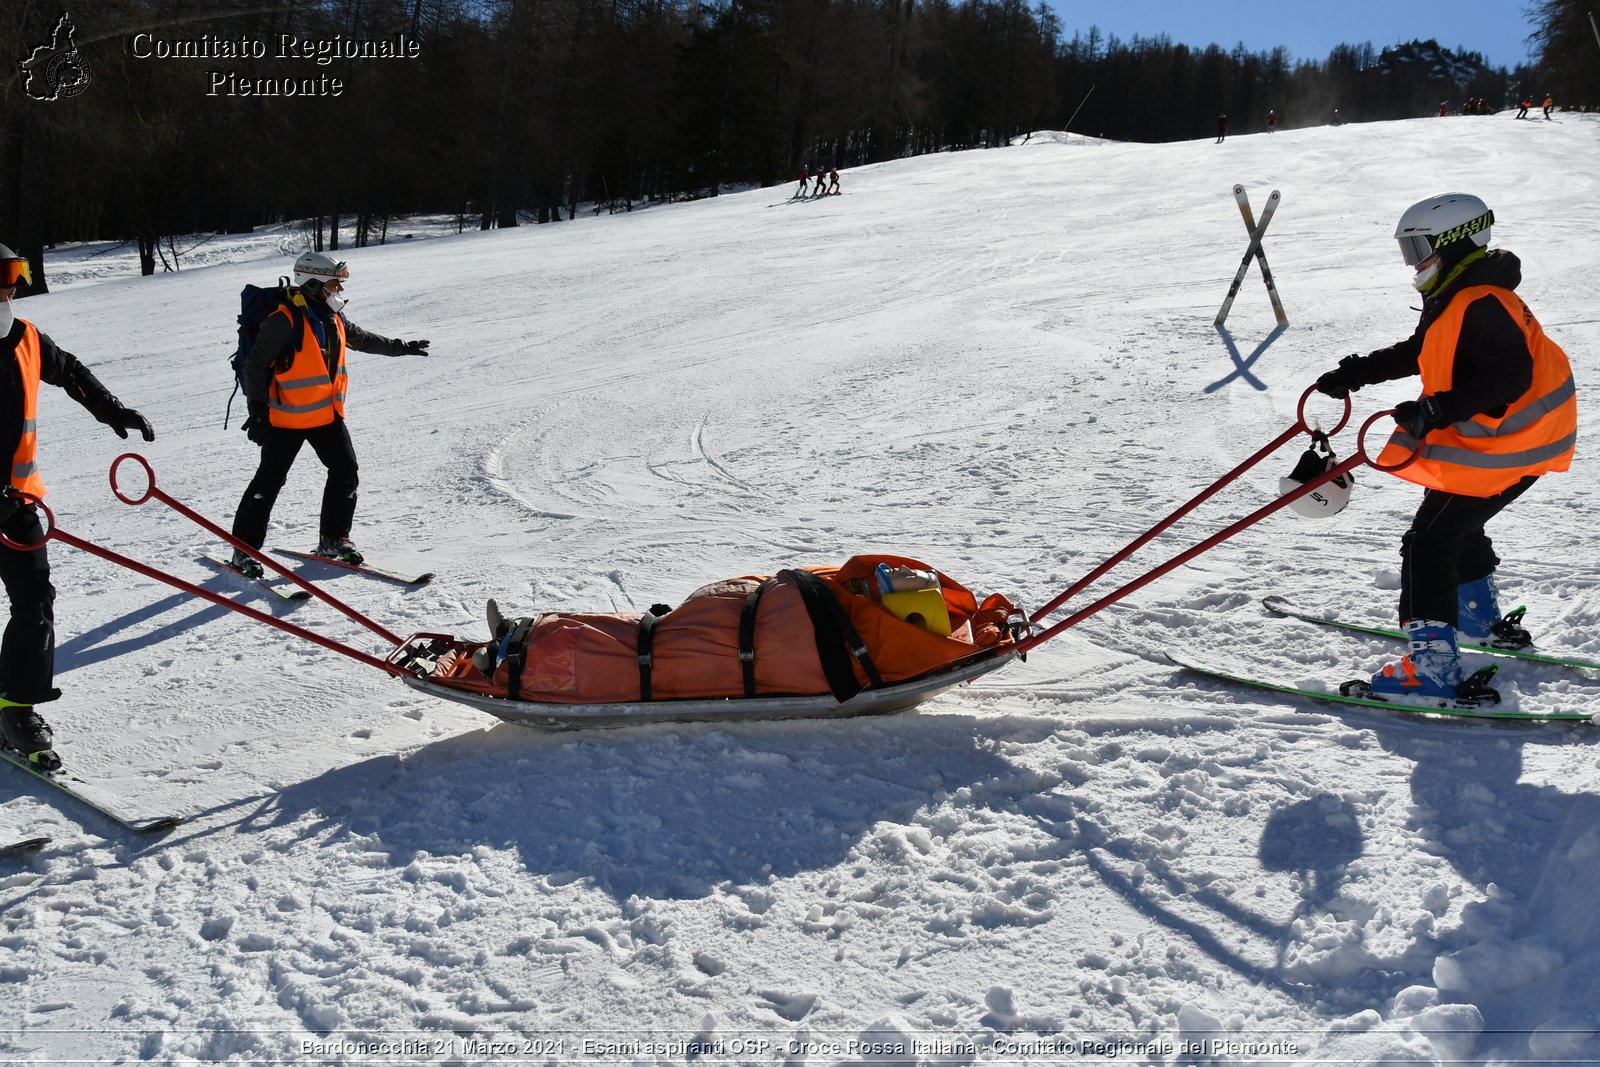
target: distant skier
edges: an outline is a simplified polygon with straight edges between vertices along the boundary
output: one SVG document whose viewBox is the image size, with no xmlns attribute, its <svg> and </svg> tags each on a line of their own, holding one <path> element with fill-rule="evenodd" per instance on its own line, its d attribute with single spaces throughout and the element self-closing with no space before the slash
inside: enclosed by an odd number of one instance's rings
<svg viewBox="0 0 1600 1067">
<path fill-rule="evenodd" d="M 1344 121 L 1338 108 L 1333 108 L 1329 120 L 1329 124 L 1336 127 L 1341 126 Z"/>
<path fill-rule="evenodd" d="M 1499 562 L 1483 526 L 1547 472 L 1568 470 L 1576 441 L 1577 403 L 1572 369 L 1562 349 L 1549 339 L 1515 290 L 1521 279 L 1520 260 L 1507 250 L 1487 250 L 1494 215 L 1479 197 L 1454 192 L 1420 201 L 1402 215 L 1395 236 L 1424 301 L 1420 322 L 1411 338 L 1364 356 L 1351 355 L 1317 380 L 1321 392 L 1340 399 L 1366 385 L 1421 374 L 1421 396 L 1395 406 L 1396 432 L 1376 462 L 1390 468 L 1416 453 L 1415 461 L 1392 473 L 1425 488 L 1422 502 L 1403 538 L 1399 618 L 1411 644 L 1407 655 L 1372 676 L 1374 694 L 1455 697 L 1464 674 L 1459 657 L 1457 634 L 1518 648 L 1531 642 L 1517 615 L 1501 616 L 1493 577 Z"/>
<path fill-rule="evenodd" d="M 830 180 L 829 195 L 841 195 L 842 193 L 839 174 L 836 168 L 830 170 L 829 178 Z"/>
<path fill-rule="evenodd" d="M 1527 118 L 1528 112 L 1533 105 L 1532 97 L 1524 97 L 1521 102 L 1516 118 L 1521 119 Z"/>
<path fill-rule="evenodd" d="M 1274 133 L 1277 122 L 1277 117 L 1274 110 L 1270 110 L 1266 120 L 1267 132 Z"/>
<path fill-rule="evenodd" d="M 1545 95 L 1542 107 L 1543 115 L 1546 120 L 1552 120 L 1553 98 L 1550 94 Z"/>
<path fill-rule="evenodd" d="M 794 198 L 800 198 L 805 196 L 808 191 L 810 183 L 810 174 L 809 165 L 802 167 L 799 176 L 799 184 L 794 194 Z"/>
<path fill-rule="evenodd" d="M 1226 137 L 1228 120 L 1226 114 L 1219 114 L 1217 121 L 1217 132 L 1216 143 L 1223 143 Z"/>
<path fill-rule="evenodd" d="M 24 551 L 0 544 L 0 574 L 10 602 L 10 620 L 0 641 L 0 737 L 37 769 L 52 771 L 61 767 L 50 726 L 36 713 L 35 705 L 55 699 L 61 694 L 54 686 L 54 593 L 43 525 L 35 508 L 21 503 L 17 491 L 41 499 L 47 492 L 35 465 L 39 384 L 55 385 L 124 439 L 135 429 L 146 442 L 155 439 L 150 423 L 137 411 L 123 406 L 74 355 L 60 348 L 35 325 L 14 315 L 13 300 L 18 288 L 32 282 L 27 260 L 0 244 L 0 453 L 10 457 L 7 490 L 0 498 L 0 528 L 13 542 L 38 546 Z"/>
<path fill-rule="evenodd" d="M 813 197 L 819 197 L 826 194 L 826 175 L 823 169 L 819 167 L 815 175 L 815 184 L 813 192 Z"/>
<path fill-rule="evenodd" d="M 1447 100 L 1441 102 L 1439 106 L 1438 115 L 1440 117 L 1446 117 L 1449 113 L 1449 101 Z"/>
</svg>

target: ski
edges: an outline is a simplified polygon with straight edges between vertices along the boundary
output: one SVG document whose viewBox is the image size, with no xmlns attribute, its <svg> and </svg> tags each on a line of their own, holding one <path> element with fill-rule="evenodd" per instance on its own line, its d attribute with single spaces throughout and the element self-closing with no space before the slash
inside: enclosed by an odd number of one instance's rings
<svg viewBox="0 0 1600 1067">
<path fill-rule="evenodd" d="M 44 836 L 33 836 L 14 839 L 0 844 L 0 856 L 6 856 L 35 851 L 50 843 L 51 838 Z"/>
<path fill-rule="evenodd" d="M 1262 233 L 1257 235 L 1255 255 L 1259 264 L 1276 320 L 1280 326 L 1287 327 L 1288 321 L 1261 243 L 1261 238 L 1264 234 L 1266 223 L 1274 209 L 1279 196 L 1275 190 L 1269 199 L 1267 211 L 1263 214 Z M 1253 213 L 1246 194 L 1242 186 L 1235 186 L 1235 197 L 1248 230 L 1255 232 Z"/>
<path fill-rule="evenodd" d="M 337 567 L 410 586 L 420 586 L 428 583 L 435 577 L 434 572 L 427 572 L 419 574 L 406 574 L 364 564 L 353 564 L 304 551 L 276 547 L 272 550 L 279 555 L 289 556 L 305 560 Z"/>
<path fill-rule="evenodd" d="M 1336 629 L 1399 640 L 1407 640 L 1406 635 L 1397 629 L 1351 622 L 1322 616 L 1297 608 L 1284 597 L 1274 595 L 1262 599 L 1262 606 L 1274 614 Z M 1600 670 L 1600 660 L 1552 655 L 1530 649 L 1507 649 L 1464 638 L 1457 638 L 1460 650 L 1514 658 L 1534 662 L 1580 669 Z"/>
<path fill-rule="evenodd" d="M 104 798 L 92 784 L 68 772 L 60 771 L 50 773 L 39 771 L 13 750 L 0 747 L 0 757 L 15 767 L 125 829 L 140 834 L 163 831 L 178 825 L 182 820 L 180 816 L 136 817 L 123 814 L 115 808 L 116 801 Z"/>
<path fill-rule="evenodd" d="M 1222 326 L 1243 283 L 1252 259 L 1259 259 L 1262 265 L 1263 275 L 1280 325 L 1287 325 L 1287 320 L 1277 296 L 1274 284 L 1261 247 L 1261 242 L 1281 199 L 1279 191 L 1273 190 L 1257 226 L 1253 221 L 1253 214 L 1249 205 L 1247 195 L 1242 185 L 1235 185 L 1234 190 L 1235 197 L 1250 234 L 1250 241 L 1225 299 L 1214 321 L 1215 325 Z"/>
<path fill-rule="evenodd" d="M 1303 699 L 1383 710 L 1387 712 L 1428 717 L 1440 716 L 1461 719 L 1526 722 L 1557 722 L 1596 723 L 1597 715 L 1575 712 L 1529 712 L 1501 710 L 1494 704 L 1478 704 L 1467 706 L 1445 703 L 1429 706 L 1385 700 L 1354 693 L 1348 694 L 1335 690 L 1311 689 L 1278 682 L 1254 678 L 1229 671 L 1188 662 L 1168 653 L 1166 658 L 1179 668 L 1217 680 Z M 1362 685 L 1366 683 L 1344 683 Z"/>
<path fill-rule="evenodd" d="M 305 590 L 276 584 L 265 578 L 257 579 L 244 574 L 231 565 L 231 556 L 211 551 L 200 552 L 200 558 L 213 564 L 228 573 L 249 580 L 264 590 L 286 601 L 299 601 L 309 599 L 311 594 Z"/>
</svg>

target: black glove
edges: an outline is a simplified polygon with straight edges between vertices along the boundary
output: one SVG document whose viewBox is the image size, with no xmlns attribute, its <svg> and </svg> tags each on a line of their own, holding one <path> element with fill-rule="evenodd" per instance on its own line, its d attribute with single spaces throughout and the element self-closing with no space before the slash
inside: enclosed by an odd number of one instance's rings
<svg viewBox="0 0 1600 1067">
<path fill-rule="evenodd" d="M 1405 401 L 1396 406 L 1394 414 L 1395 421 L 1408 434 L 1419 441 L 1423 440 L 1432 429 L 1445 427 L 1452 421 L 1444 415 L 1441 405 L 1436 395 L 1425 395 L 1418 401 Z"/>
<path fill-rule="evenodd" d="M 111 426 L 120 438 L 127 439 L 129 430 L 138 430 L 146 442 L 153 441 L 155 436 L 153 430 L 148 422 L 140 413 L 133 409 L 119 406 L 112 417 Z"/>
<path fill-rule="evenodd" d="M 266 406 L 251 404 L 248 410 L 248 416 L 242 427 L 248 438 L 251 442 L 259 446 L 266 444 L 270 423 L 270 419 Z"/>
<path fill-rule="evenodd" d="M 1324 374 L 1317 380 L 1316 386 L 1319 391 L 1336 399 L 1346 399 L 1350 393 L 1358 391 L 1363 383 L 1357 379 L 1352 363 L 1360 357 L 1353 355 L 1342 360 L 1335 369 Z"/>
<path fill-rule="evenodd" d="M 424 356 L 428 356 L 429 340 L 415 340 L 403 342 L 401 350 L 401 354 L 412 354 Z"/>
</svg>

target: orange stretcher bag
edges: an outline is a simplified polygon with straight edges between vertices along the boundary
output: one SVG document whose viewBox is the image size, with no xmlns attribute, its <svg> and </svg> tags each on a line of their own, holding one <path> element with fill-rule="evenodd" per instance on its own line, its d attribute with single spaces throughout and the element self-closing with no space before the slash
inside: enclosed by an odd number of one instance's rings
<svg viewBox="0 0 1600 1067">
<path fill-rule="evenodd" d="M 966 586 L 914 559 L 882 554 L 857 556 L 838 567 L 822 566 L 720 580 L 698 589 L 676 608 L 658 607 L 647 613 L 546 613 L 505 623 L 496 640 L 439 661 L 433 681 L 512 700 L 569 704 L 831 694 L 842 703 L 861 690 L 918 678 L 978 651 L 1012 641 L 1008 620 L 1018 613 L 1010 601 L 996 593 L 979 604 Z M 873 592 L 872 575 L 881 564 L 934 572 L 947 616 L 948 635 L 931 630 L 921 614 L 902 619 Z"/>
</svg>

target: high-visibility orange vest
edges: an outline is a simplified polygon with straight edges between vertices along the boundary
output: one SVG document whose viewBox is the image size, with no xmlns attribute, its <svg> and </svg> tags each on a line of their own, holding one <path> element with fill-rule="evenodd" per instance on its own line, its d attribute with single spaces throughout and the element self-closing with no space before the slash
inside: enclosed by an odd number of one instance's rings
<svg viewBox="0 0 1600 1067">
<path fill-rule="evenodd" d="M 326 360 L 307 315 L 303 315 L 300 340 L 293 361 L 287 369 L 275 372 L 268 396 L 270 425 L 288 429 L 310 429 L 331 424 L 336 416 L 343 418 L 347 378 L 345 361 L 346 337 L 343 319 L 338 315 L 332 316 L 335 336 L 330 342 L 337 345 L 337 360 L 335 373 L 330 380 Z M 283 314 L 295 319 L 287 308 L 280 308 L 272 314 Z"/>
<path fill-rule="evenodd" d="M 23 418 L 20 437 L 12 458 L 9 482 L 14 488 L 42 499 L 47 489 L 36 469 L 36 427 L 38 391 L 40 382 L 41 350 L 38 330 L 30 323 L 23 321 L 23 334 L 15 349 L 23 390 Z"/>
<path fill-rule="evenodd" d="M 1575 385 L 1569 361 L 1563 350 L 1547 337 L 1529 309 L 1512 290 L 1484 284 L 1459 291 L 1425 333 L 1419 360 L 1424 396 L 1452 388 L 1454 355 L 1466 309 L 1485 295 L 1499 300 L 1522 328 L 1533 363 L 1533 380 L 1527 391 L 1510 404 L 1500 419 L 1481 414 L 1427 434 L 1416 462 L 1394 473 L 1399 478 L 1431 488 L 1465 496 L 1492 497 L 1527 476 L 1568 470 L 1575 451 L 1577 416 Z M 1418 441 L 1403 430 L 1396 430 L 1377 461 L 1384 466 L 1398 464 L 1418 448 Z"/>
</svg>

